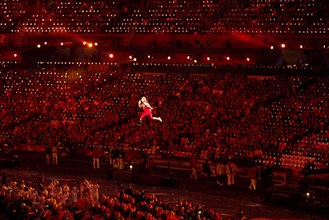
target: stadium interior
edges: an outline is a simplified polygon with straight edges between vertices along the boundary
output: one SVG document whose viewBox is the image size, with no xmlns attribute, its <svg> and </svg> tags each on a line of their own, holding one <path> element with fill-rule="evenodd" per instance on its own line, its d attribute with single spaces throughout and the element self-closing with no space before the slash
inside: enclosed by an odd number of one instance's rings
<svg viewBox="0 0 329 220">
<path fill-rule="evenodd" d="M 73 192 L 64 188 L 73 186 L 48 180 L 41 186 L 38 180 L 28 187 L 19 176 L 12 179 L 8 172 L 33 169 L 39 172 L 64 174 L 76 160 L 88 161 L 91 168 L 99 158 L 105 178 L 141 184 L 155 184 L 174 187 L 185 181 L 197 182 L 201 185 L 214 183 L 210 188 L 218 187 L 218 163 L 229 167 L 224 176 L 236 175 L 239 188 L 237 192 L 250 196 L 249 178 L 258 180 L 257 191 L 267 200 L 283 202 L 278 195 L 285 195 L 285 202 L 299 201 L 297 210 L 312 209 L 314 216 L 305 219 L 327 219 L 321 213 L 329 207 L 329 77 L 329 3 L 324 0 L 109 0 L 0 0 L 0 159 L 2 182 L 0 190 L 0 213 L 9 219 L 79 219 L 251 219 L 264 216 L 226 210 L 227 216 L 220 208 L 202 207 L 194 201 L 171 203 L 157 198 L 152 194 L 126 188 L 114 195 L 98 195 L 97 181 L 82 180 L 75 201 Z M 153 108 L 152 116 L 161 116 L 163 122 L 139 119 L 142 111 L 138 107 L 138 102 L 145 95 Z M 288 188 L 295 179 L 300 180 L 297 190 Z M 54 167 L 54 153 L 58 153 L 59 165 Z M 190 174 L 195 169 L 199 179 L 190 179 Z M 187 180 L 172 174 L 178 172 L 187 176 Z M 93 170 L 80 174 L 88 177 Z M 268 219 L 284 217 L 268 215 Z M 253 178 L 254 167 L 257 175 Z"/>
</svg>

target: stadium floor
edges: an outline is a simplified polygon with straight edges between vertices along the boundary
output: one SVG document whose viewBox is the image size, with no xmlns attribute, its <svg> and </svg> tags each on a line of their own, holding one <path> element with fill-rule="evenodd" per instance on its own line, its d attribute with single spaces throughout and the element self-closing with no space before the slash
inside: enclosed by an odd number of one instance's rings
<svg viewBox="0 0 329 220">
<path fill-rule="evenodd" d="M 164 200 L 187 200 L 202 204 L 209 208 L 214 208 L 224 215 L 236 214 L 241 209 L 249 219 L 306 219 L 315 220 L 328 219 L 328 217 L 314 213 L 305 212 L 302 210 L 293 210 L 266 204 L 264 201 L 264 192 L 260 190 L 252 191 L 248 189 L 249 180 L 237 178 L 235 185 L 219 187 L 214 180 L 201 179 L 197 180 L 190 180 L 188 171 L 173 171 L 177 180 L 176 187 L 168 187 L 152 185 L 146 185 L 131 183 L 123 183 L 124 185 L 129 186 L 136 190 L 143 189 L 147 192 L 153 193 L 160 198 Z M 44 153 L 24 152 L 20 152 L 20 168 L 1 168 L 1 175 L 6 174 L 9 181 L 11 176 L 23 179 L 33 185 L 37 183 L 41 172 L 45 174 L 47 180 L 57 179 L 70 185 L 77 185 L 85 178 L 98 182 L 101 187 L 100 192 L 103 193 L 113 195 L 117 192 L 119 185 L 119 181 L 106 178 L 107 171 L 105 163 L 101 163 L 101 169 L 97 170 L 92 168 L 92 162 L 91 158 L 79 158 L 59 157 L 59 166 L 48 166 L 46 163 Z M 169 170 L 160 170 L 159 174 L 164 175 L 168 174 Z"/>
</svg>

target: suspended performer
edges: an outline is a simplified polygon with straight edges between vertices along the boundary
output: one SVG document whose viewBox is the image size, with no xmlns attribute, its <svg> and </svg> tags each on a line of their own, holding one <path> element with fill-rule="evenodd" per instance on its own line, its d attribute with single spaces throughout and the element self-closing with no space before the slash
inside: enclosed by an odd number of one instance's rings
<svg viewBox="0 0 329 220">
<path fill-rule="evenodd" d="M 140 117 L 140 122 L 142 122 L 144 117 L 148 116 L 149 118 L 153 120 L 157 120 L 161 122 L 162 122 L 162 119 L 159 117 L 154 117 L 152 116 L 152 112 L 153 108 L 150 105 L 146 98 L 147 97 L 142 97 L 140 101 L 139 99 L 138 105 L 140 109 L 141 107 L 143 110 L 143 112 Z"/>
</svg>

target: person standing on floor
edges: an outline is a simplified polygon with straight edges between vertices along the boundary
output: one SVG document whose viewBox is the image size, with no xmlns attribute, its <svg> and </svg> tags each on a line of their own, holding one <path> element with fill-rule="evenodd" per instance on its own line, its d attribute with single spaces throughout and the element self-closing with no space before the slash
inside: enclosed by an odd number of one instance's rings
<svg viewBox="0 0 329 220">
<path fill-rule="evenodd" d="M 230 174 L 231 180 L 231 184 L 235 184 L 235 176 L 237 175 L 238 169 L 236 165 L 232 160 L 231 162 L 229 162 L 231 170 L 231 176 Z"/>
<path fill-rule="evenodd" d="M 197 169 L 197 164 L 198 162 L 196 157 L 192 157 L 190 161 L 190 165 L 192 170 L 192 172 L 190 176 L 191 179 L 193 179 L 193 178 L 197 180 L 197 178 L 198 180 L 196 171 Z"/>
<path fill-rule="evenodd" d="M 249 174 L 250 182 L 249 189 L 254 190 L 256 190 L 257 180 L 258 174 L 257 176 L 258 172 L 257 169 L 254 165 L 250 170 L 249 168 Z"/>
<path fill-rule="evenodd" d="M 102 155 L 102 151 L 99 146 L 96 146 L 93 150 L 92 154 L 93 158 L 93 168 L 96 169 L 100 169 L 100 158 Z"/>
<path fill-rule="evenodd" d="M 218 185 L 222 186 L 224 185 L 225 173 L 225 169 L 224 165 L 220 162 L 218 162 L 216 167 L 216 171 L 217 179 L 216 181 Z"/>
<path fill-rule="evenodd" d="M 50 146 L 48 145 L 47 147 L 46 145 L 45 152 L 46 157 L 47 165 L 51 165 L 52 154 L 52 150 Z"/>
<path fill-rule="evenodd" d="M 227 185 L 231 186 L 230 185 L 232 184 L 231 179 L 231 173 L 232 175 L 231 169 L 230 162 L 227 162 L 225 165 L 225 173 L 227 177 Z"/>
<path fill-rule="evenodd" d="M 51 148 L 52 154 L 52 161 L 53 165 L 58 165 L 58 145 L 60 145 L 60 143 L 59 141 L 57 145 L 53 145 Z"/>
</svg>

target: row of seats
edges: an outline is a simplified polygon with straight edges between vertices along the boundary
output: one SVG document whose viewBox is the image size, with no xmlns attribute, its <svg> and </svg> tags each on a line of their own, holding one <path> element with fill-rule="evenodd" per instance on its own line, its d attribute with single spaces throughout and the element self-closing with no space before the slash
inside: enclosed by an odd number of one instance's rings
<svg viewBox="0 0 329 220">
<path fill-rule="evenodd" d="M 8 0 L 4 0 L 1 4 L 5 9 L 4 14 L 0 20 L 0 24 L 4 31 L 14 32 L 18 30 L 29 32 L 63 32 L 86 33 L 153 33 L 157 32 L 178 33 L 204 33 L 208 32 L 217 33 L 224 33 L 239 32 L 243 33 L 302 34 L 325 34 L 329 32 L 328 19 L 328 3 L 324 1 L 307 0 L 295 1 L 259 1 L 255 0 L 243 1 L 228 1 L 220 0 L 198 1 L 185 1 L 181 0 L 173 1 L 148 1 L 137 3 L 133 1 L 102 1 L 98 0 L 88 1 L 55 1 L 50 5 L 46 4 L 32 5 L 38 10 L 24 10 L 25 5 L 22 0 L 15 0 L 13 4 Z"/>
</svg>

